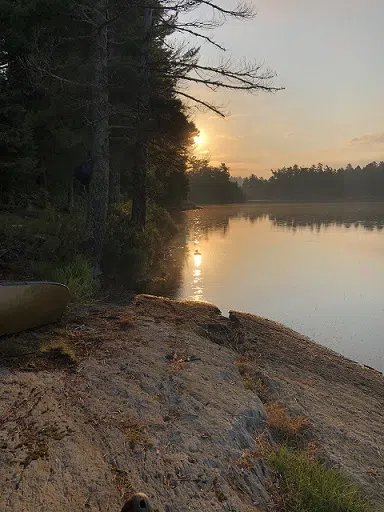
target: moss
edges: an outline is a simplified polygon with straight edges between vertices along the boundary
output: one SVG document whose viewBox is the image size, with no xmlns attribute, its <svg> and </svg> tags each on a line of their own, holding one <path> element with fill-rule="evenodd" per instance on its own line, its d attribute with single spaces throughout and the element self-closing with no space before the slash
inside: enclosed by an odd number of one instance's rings
<svg viewBox="0 0 384 512">
<path fill-rule="evenodd" d="M 213 480 L 212 485 L 214 491 L 217 499 L 219 502 L 220 503 L 226 502 L 228 498 L 226 496 L 222 491 L 218 482 L 218 478 L 216 476 Z"/>
<path fill-rule="evenodd" d="M 46 440 L 42 440 L 35 443 L 31 443 L 31 444 L 27 446 L 27 453 L 26 457 L 23 462 L 23 465 L 26 469 L 32 462 L 41 458 L 47 458 L 48 454 L 48 445 Z"/>
<path fill-rule="evenodd" d="M 118 490 L 122 499 L 127 500 L 134 492 L 134 490 L 127 472 L 116 467 L 115 466 L 110 467 L 114 477 L 116 487 Z"/>
<path fill-rule="evenodd" d="M 49 425 L 37 431 L 33 426 L 28 427 L 24 422 L 20 422 L 19 426 L 21 430 L 21 443 L 15 448 L 22 448 L 26 451 L 26 455 L 22 465 L 26 468 L 34 461 L 41 459 L 47 459 L 49 454 L 48 440 L 51 439 L 59 441 L 71 433 L 70 429 L 61 430 L 55 425 Z"/>
<path fill-rule="evenodd" d="M 223 492 L 219 489 L 215 488 L 215 494 L 217 499 L 220 503 L 224 503 L 222 502 L 227 501 L 227 498 Z"/>
<path fill-rule="evenodd" d="M 147 432 L 145 426 L 139 423 L 135 419 L 130 419 L 120 426 L 123 428 L 126 438 L 131 449 L 133 449 L 139 446 L 147 449 L 153 446 L 152 442 L 150 440 Z"/>
<path fill-rule="evenodd" d="M 40 348 L 40 352 L 44 355 L 49 359 L 63 365 L 68 366 L 76 366 L 78 362 L 78 358 L 72 346 L 68 343 L 63 340 L 59 339 L 43 343 Z"/>
<path fill-rule="evenodd" d="M 242 355 L 234 364 L 236 365 L 238 369 L 240 374 L 243 378 L 243 383 L 245 388 L 257 394 L 262 401 L 265 402 L 269 399 L 269 393 L 268 388 L 261 374 L 254 367 L 251 363 L 246 355 Z"/>
</svg>

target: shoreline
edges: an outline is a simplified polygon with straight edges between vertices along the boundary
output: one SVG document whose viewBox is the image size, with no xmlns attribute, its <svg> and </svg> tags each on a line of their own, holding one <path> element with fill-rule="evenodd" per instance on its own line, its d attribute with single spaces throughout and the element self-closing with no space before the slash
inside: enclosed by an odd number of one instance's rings
<svg viewBox="0 0 384 512">
<path fill-rule="evenodd" d="M 214 305 L 139 295 L 128 305 L 97 304 L 93 306 L 72 308 L 59 324 L 0 339 L 0 415 L 2 419 L 2 463 L 0 467 L 0 510 L 54 510 L 59 502 L 62 512 L 71 512 L 87 502 L 89 511 L 106 510 L 119 512 L 124 496 L 133 490 L 145 491 L 160 511 L 168 504 L 172 512 L 185 509 L 186 504 L 196 512 L 207 506 L 215 510 L 272 510 L 267 481 L 271 473 L 260 458 L 252 462 L 252 467 L 236 465 L 246 451 L 251 449 L 258 431 L 265 428 L 265 408 L 271 403 L 280 403 L 292 414 L 306 417 L 310 423 L 310 434 L 329 465 L 348 475 L 374 503 L 375 511 L 384 510 L 384 464 L 381 451 L 384 444 L 383 377 L 341 356 L 282 325 L 254 315 L 233 311 L 225 318 Z"/>
</svg>

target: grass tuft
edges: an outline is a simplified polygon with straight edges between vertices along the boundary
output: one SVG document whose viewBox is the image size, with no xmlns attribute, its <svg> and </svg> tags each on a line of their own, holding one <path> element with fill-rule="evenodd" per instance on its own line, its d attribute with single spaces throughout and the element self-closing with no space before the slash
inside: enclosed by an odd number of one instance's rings
<svg viewBox="0 0 384 512">
<path fill-rule="evenodd" d="M 51 280 L 65 285 L 69 288 L 72 302 L 79 303 L 85 303 L 89 302 L 96 288 L 96 282 L 94 278 L 92 266 L 84 256 L 78 254 L 74 256 L 73 260 L 60 266 L 55 265 L 51 263 L 42 262 L 36 263 L 33 267 L 33 272 L 38 279 Z"/>
<path fill-rule="evenodd" d="M 243 379 L 243 383 L 245 388 L 253 392 L 258 395 L 262 402 L 267 402 L 269 395 L 269 391 L 264 379 L 260 372 L 256 370 L 249 360 L 249 358 L 245 355 L 241 355 L 238 360 L 234 363 L 237 367 L 239 372 Z"/>
<path fill-rule="evenodd" d="M 71 345 L 61 340 L 55 340 L 49 342 L 43 343 L 40 348 L 40 352 L 45 355 L 52 360 L 63 363 L 67 366 L 76 366 L 78 362 L 77 356 Z"/>
<path fill-rule="evenodd" d="M 308 451 L 289 451 L 287 447 L 281 447 L 270 453 L 266 460 L 269 465 L 280 474 L 283 490 L 283 498 L 281 506 L 282 512 L 368 512 L 372 511 L 368 502 L 360 495 L 357 487 L 349 483 L 347 479 L 341 474 L 332 469 L 327 468 L 319 462 L 313 459 Z"/>
<path fill-rule="evenodd" d="M 252 378 L 251 376 L 247 375 L 243 377 L 243 383 L 245 388 L 259 395 L 263 395 L 265 392 L 265 386 L 261 378 Z"/>
<path fill-rule="evenodd" d="M 298 416 L 292 417 L 284 407 L 278 402 L 270 402 L 265 405 L 266 415 L 266 425 L 272 432 L 277 441 L 295 446 L 299 445 L 301 440 L 311 424 L 307 418 L 303 416 Z"/>
</svg>

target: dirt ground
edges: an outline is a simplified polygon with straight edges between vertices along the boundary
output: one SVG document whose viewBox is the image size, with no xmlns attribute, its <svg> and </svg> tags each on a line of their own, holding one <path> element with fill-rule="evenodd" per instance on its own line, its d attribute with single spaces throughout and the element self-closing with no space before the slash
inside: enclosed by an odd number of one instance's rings
<svg viewBox="0 0 384 512">
<path fill-rule="evenodd" d="M 254 433 L 265 429 L 264 407 L 258 396 L 246 388 L 235 363 L 241 354 L 246 356 L 264 384 L 271 399 L 279 400 L 293 411 L 308 416 L 312 424 L 311 433 L 316 438 L 332 464 L 349 473 L 375 503 L 375 511 L 384 510 L 384 481 L 383 378 L 313 343 L 287 328 L 255 316 L 232 312 L 230 320 L 221 316 L 217 308 L 206 304 L 139 296 L 127 307 L 102 305 L 74 310 L 65 317 L 62 324 L 0 339 L 0 512 L 100 511 L 119 512 L 126 497 L 133 491 L 144 491 L 151 497 L 156 511 L 176 512 L 210 510 L 233 512 L 265 511 L 270 505 L 267 491 L 270 472 L 261 460 L 255 460 L 253 467 L 244 468 L 238 462 L 244 450 L 254 448 Z"/>
</svg>

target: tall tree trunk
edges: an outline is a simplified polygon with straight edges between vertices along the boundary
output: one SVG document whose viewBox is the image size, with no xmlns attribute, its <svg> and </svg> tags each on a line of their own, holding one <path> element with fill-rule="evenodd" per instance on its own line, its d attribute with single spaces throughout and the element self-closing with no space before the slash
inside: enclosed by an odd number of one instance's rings
<svg viewBox="0 0 384 512">
<path fill-rule="evenodd" d="M 118 165 L 112 163 L 110 170 L 110 174 L 109 197 L 109 205 L 119 205 L 121 200 L 121 196 L 120 194 L 121 190 L 120 169 Z"/>
<path fill-rule="evenodd" d="M 68 203 L 67 205 L 68 211 L 72 211 L 74 208 L 74 179 L 73 172 L 71 172 L 71 173 L 68 177 Z"/>
<path fill-rule="evenodd" d="M 108 83 L 108 35 L 107 14 L 108 0 L 96 0 L 93 7 L 94 37 L 93 62 L 93 75 L 92 90 L 93 100 L 92 115 L 93 127 L 92 166 L 93 170 L 90 184 L 86 230 L 84 243 L 86 251 L 92 258 L 96 268 L 100 264 L 105 235 L 108 207 L 109 185 L 109 106 Z"/>
<path fill-rule="evenodd" d="M 140 85 L 137 108 L 138 112 L 136 121 L 137 135 L 135 154 L 135 162 L 133 172 L 133 190 L 132 213 L 132 223 L 140 229 L 144 230 L 146 222 L 147 178 L 148 156 L 148 130 L 146 127 L 148 123 L 150 115 L 150 69 L 149 56 L 151 41 L 153 15 L 152 8 L 146 7 L 144 10 L 144 19 L 143 36 L 141 48 L 141 58 Z"/>
</svg>

